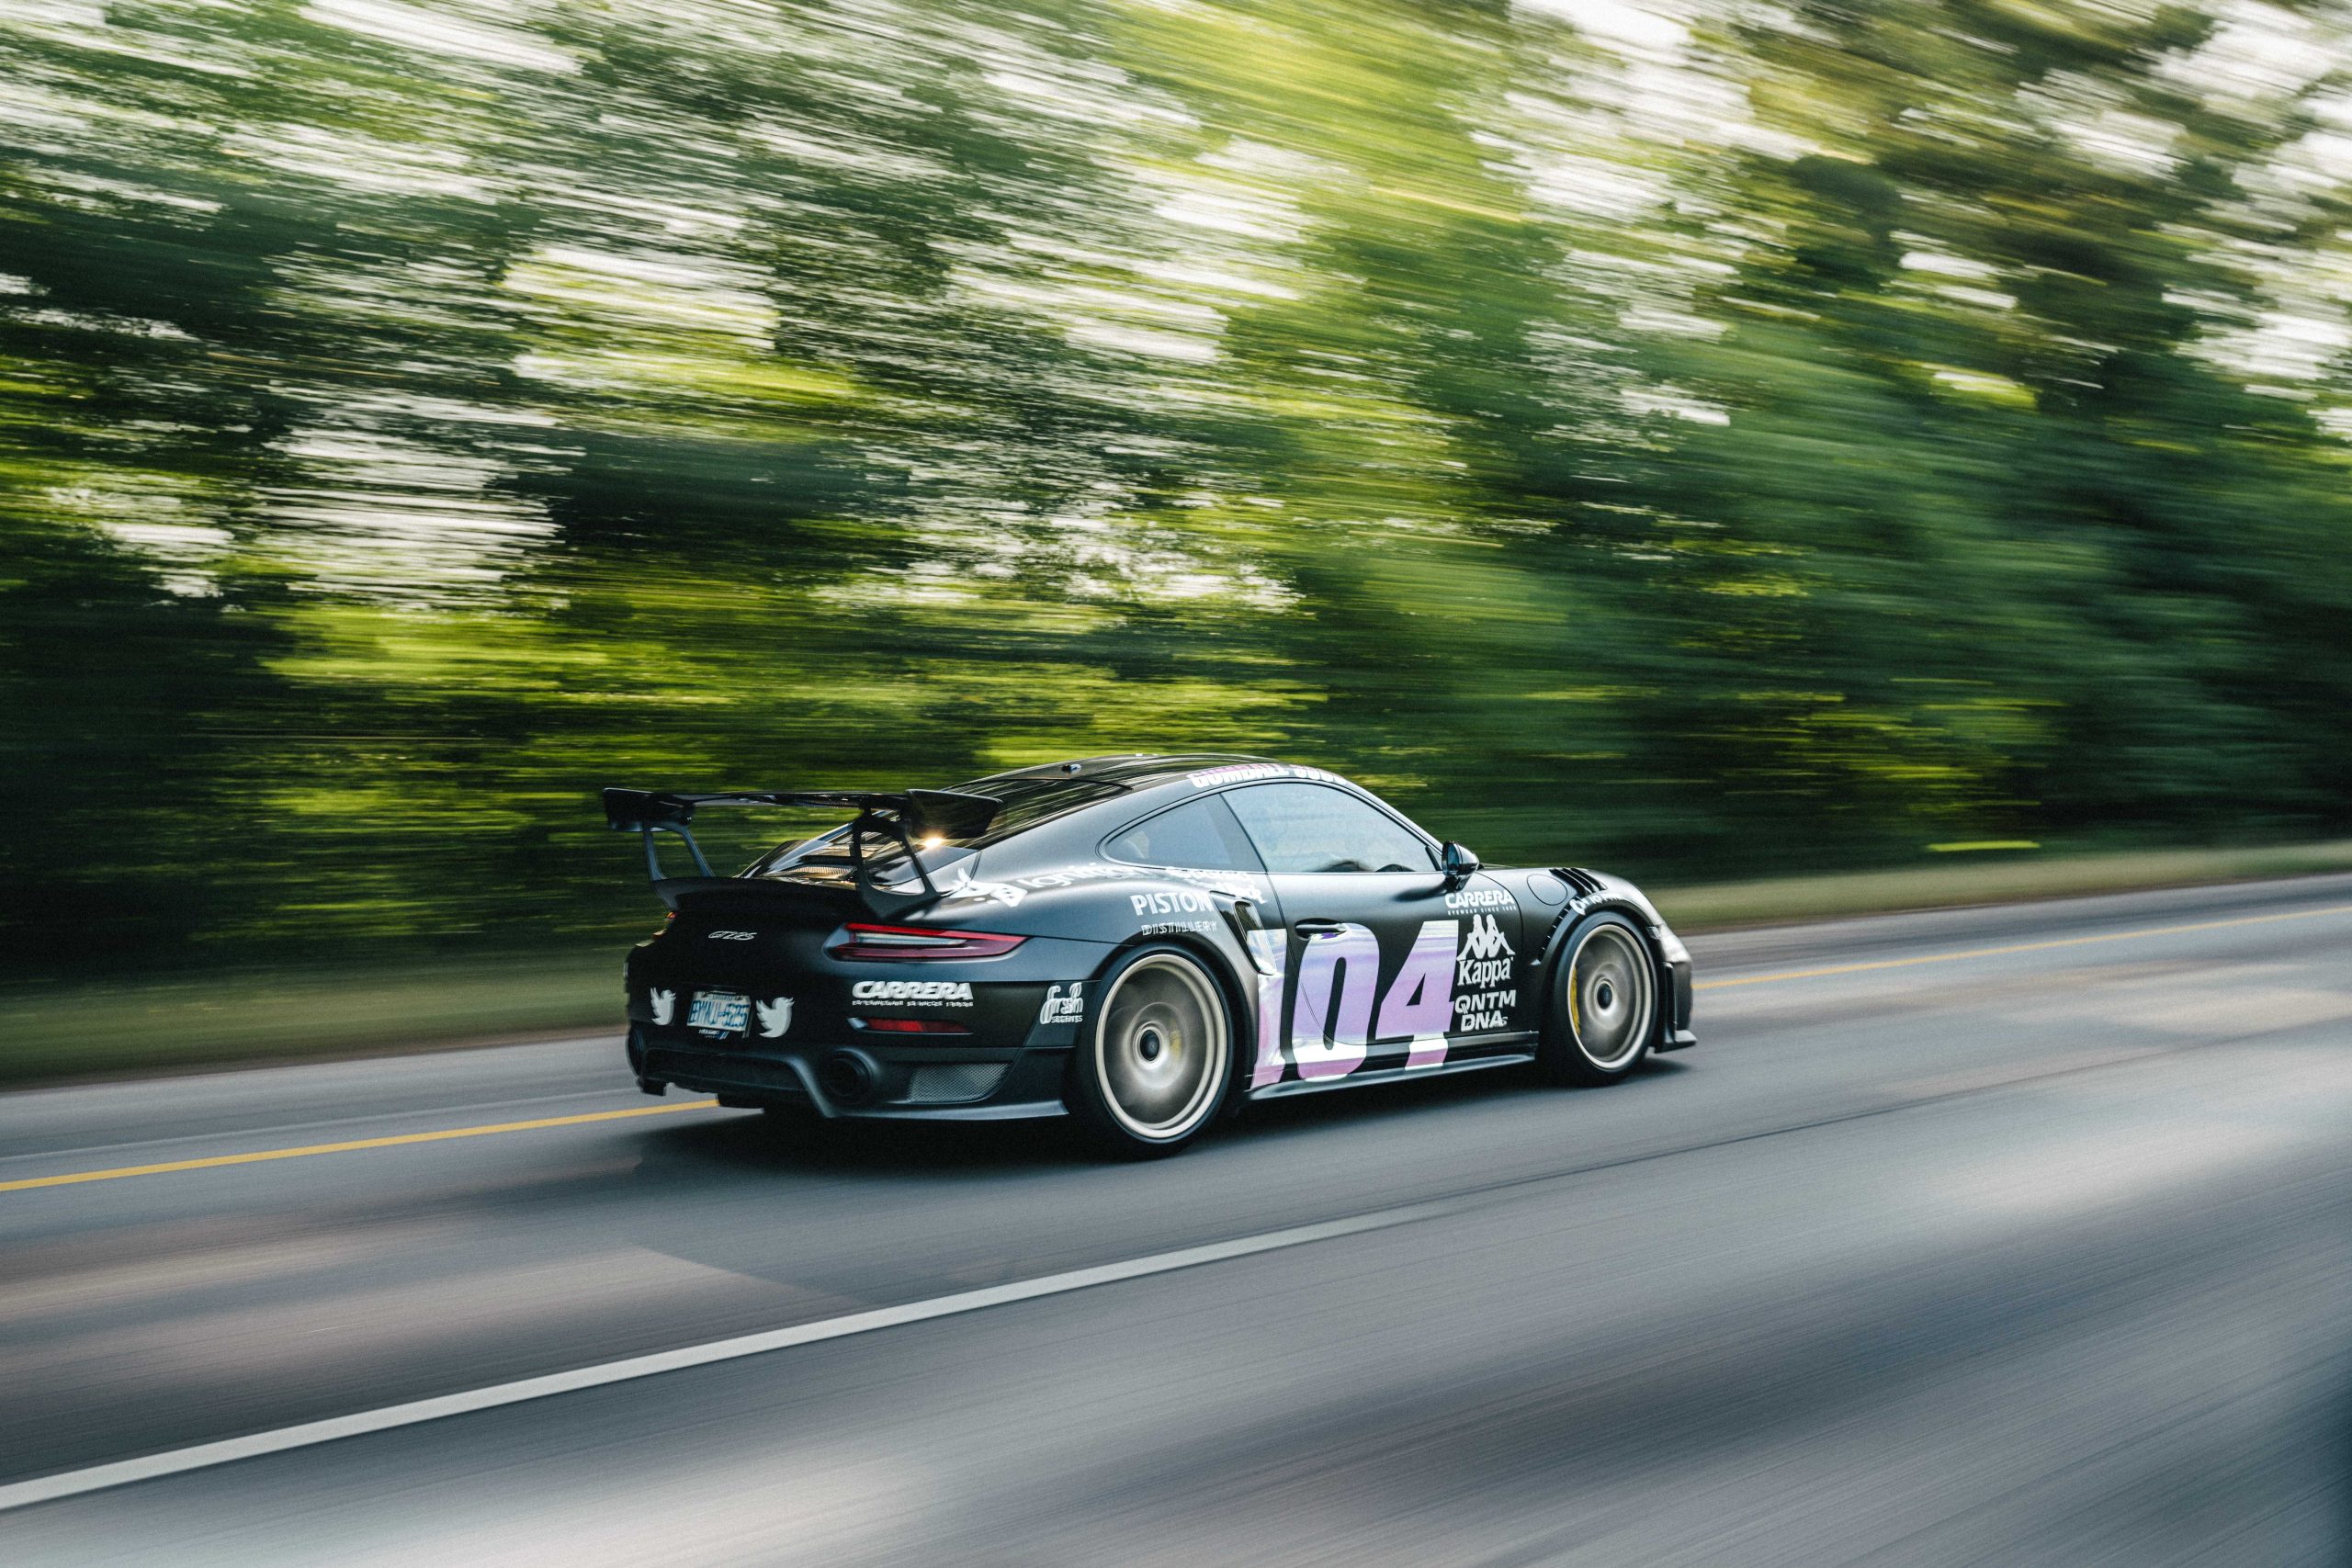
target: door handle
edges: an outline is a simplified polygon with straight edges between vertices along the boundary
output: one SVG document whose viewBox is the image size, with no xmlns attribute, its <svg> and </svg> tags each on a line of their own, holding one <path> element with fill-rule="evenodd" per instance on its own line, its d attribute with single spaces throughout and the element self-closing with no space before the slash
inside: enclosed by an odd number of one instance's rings
<svg viewBox="0 0 2352 1568">
<path fill-rule="evenodd" d="M 1345 922 L 1334 919 L 1310 919 L 1295 922 L 1293 930 L 1302 936 L 1310 938 L 1320 935 L 1338 935 L 1345 929 Z"/>
</svg>

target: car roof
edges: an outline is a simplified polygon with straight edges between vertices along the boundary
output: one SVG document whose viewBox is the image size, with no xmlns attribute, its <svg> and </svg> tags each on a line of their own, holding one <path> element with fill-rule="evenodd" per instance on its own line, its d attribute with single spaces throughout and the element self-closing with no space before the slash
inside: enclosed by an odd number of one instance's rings
<svg viewBox="0 0 2352 1568">
<path fill-rule="evenodd" d="M 970 843 L 976 848 L 1021 844 L 1042 859 L 1090 854 L 1094 838 L 1121 820 L 1160 808 L 1172 797 L 1188 797 L 1243 784 L 1291 782 L 1335 785 L 1364 797 L 1427 839 L 1427 832 L 1351 781 L 1324 769 L 1247 754 L 1245 753 L 1131 753 L 1091 757 L 994 774 L 956 786 L 978 794 L 1001 793 L 1010 803 L 995 827 Z"/>
<path fill-rule="evenodd" d="M 1237 753 L 1195 753 L 1168 754 L 1129 753 L 1091 757 L 1011 771 L 972 781 L 967 787 L 983 793 L 989 782 L 1010 779 L 1077 779 L 1117 784 L 1131 790 L 1146 788 L 1213 768 L 1254 764 L 1275 765 L 1272 759 Z"/>
</svg>

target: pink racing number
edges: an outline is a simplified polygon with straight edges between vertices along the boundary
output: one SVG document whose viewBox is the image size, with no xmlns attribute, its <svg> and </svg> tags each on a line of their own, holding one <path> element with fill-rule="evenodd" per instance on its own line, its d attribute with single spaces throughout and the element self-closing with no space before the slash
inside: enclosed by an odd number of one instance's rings
<svg viewBox="0 0 2352 1568">
<path fill-rule="evenodd" d="M 1291 1035 L 1292 1055 L 1302 1078 L 1313 1080 L 1345 1077 L 1366 1060 L 1379 968 L 1379 946 L 1374 932 L 1363 925 L 1348 922 L 1307 939 L 1297 973 L 1295 1010 Z"/>
<path fill-rule="evenodd" d="M 1454 967 L 1460 922 L 1451 919 L 1425 920 L 1399 972 L 1381 1003 L 1376 1033 L 1381 1040 L 1411 1037 L 1407 1067 L 1432 1066 L 1443 1063 L 1447 1052 L 1446 1032 L 1453 1017 Z"/>
</svg>

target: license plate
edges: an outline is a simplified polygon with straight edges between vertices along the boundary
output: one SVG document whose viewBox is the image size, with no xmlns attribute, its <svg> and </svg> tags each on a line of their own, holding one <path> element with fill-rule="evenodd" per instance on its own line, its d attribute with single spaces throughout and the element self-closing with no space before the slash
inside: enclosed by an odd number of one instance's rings
<svg viewBox="0 0 2352 1568">
<path fill-rule="evenodd" d="M 713 1033 L 741 1034 L 745 1032 L 749 1011 L 749 997 L 735 993 L 700 992 L 692 1000 L 688 1021 L 690 1027 Z"/>
</svg>

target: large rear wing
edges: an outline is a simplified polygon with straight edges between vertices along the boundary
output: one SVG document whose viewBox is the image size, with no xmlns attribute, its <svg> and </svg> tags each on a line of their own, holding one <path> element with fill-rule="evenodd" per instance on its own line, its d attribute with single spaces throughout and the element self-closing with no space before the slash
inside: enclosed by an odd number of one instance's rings
<svg viewBox="0 0 2352 1568">
<path fill-rule="evenodd" d="M 997 798 L 952 791 L 910 789 L 898 793 L 826 789 L 692 794 L 607 787 L 601 794 L 609 827 L 616 830 L 637 830 L 642 838 L 650 877 L 658 884 L 665 880 L 654 835 L 669 831 L 684 840 L 701 877 L 714 874 L 688 827 L 697 807 L 708 806 L 834 808 L 855 812 L 849 835 L 854 880 L 863 888 L 867 876 L 861 843 L 869 832 L 882 832 L 899 840 L 927 893 L 938 896 L 917 851 L 919 839 L 933 836 L 960 839 L 984 834 L 1004 803 Z"/>
</svg>

